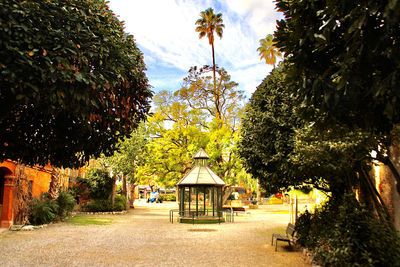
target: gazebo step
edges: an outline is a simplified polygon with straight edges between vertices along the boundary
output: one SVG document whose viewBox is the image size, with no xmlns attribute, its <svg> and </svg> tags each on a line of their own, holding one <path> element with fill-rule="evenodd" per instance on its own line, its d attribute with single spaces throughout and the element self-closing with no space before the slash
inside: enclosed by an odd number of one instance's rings
<svg viewBox="0 0 400 267">
<path fill-rule="evenodd" d="M 220 218 L 216 217 L 200 217 L 196 218 L 184 217 L 180 217 L 179 220 L 180 223 L 199 224 L 210 224 L 221 223 L 225 222 L 225 218 L 221 217 Z"/>
</svg>

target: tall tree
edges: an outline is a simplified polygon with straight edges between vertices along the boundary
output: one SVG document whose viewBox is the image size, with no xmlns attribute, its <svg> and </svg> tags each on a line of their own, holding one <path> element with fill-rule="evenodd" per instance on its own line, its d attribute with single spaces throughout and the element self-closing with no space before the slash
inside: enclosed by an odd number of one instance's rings
<svg viewBox="0 0 400 267">
<path fill-rule="evenodd" d="M 273 40 L 273 36 L 272 34 L 268 34 L 265 39 L 262 39 L 258 42 L 260 42 L 260 47 L 256 50 L 259 52 L 260 58 L 262 61 L 264 59 L 268 65 L 273 65 L 274 69 L 276 62 L 277 58 L 282 57 L 282 54 L 275 45 L 275 43 Z"/>
<path fill-rule="evenodd" d="M 287 55 L 291 66 L 287 73 L 290 80 L 295 83 L 301 81 L 297 94 L 303 102 L 303 106 L 312 105 L 328 114 L 321 123 L 339 124 L 348 126 L 351 130 L 359 128 L 372 133 L 379 142 L 379 146 L 373 147 L 378 155 L 377 159 L 387 165 L 392 171 L 397 181 L 397 189 L 400 194 L 400 174 L 391 160 L 392 131 L 396 125 L 400 123 L 399 93 L 400 81 L 400 18 L 400 1 L 375 1 L 371 0 L 346 2 L 336 2 L 323 0 L 311 1 L 299 1 L 277 0 L 277 8 L 284 13 L 285 19 L 278 22 L 278 28 L 275 34 L 277 42 L 276 46 Z"/>
<path fill-rule="evenodd" d="M 243 92 L 237 89 L 237 83 L 230 80 L 230 75 L 223 69 L 217 68 L 217 85 L 216 90 L 212 90 L 211 78 L 208 74 L 211 70 L 209 66 L 205 66 L 201 68 L 193 67 L 189 70 L 189 74 L 184 80 L 183 88 L 174 93 L 180 100 L 192 109 L 202 111 L 208 119 L 204 120 L 210 141 L 207 145 L 211 157 L 211 161 L 215 162 L 214 166 L 218 174 L 223 177 L 232 176 L 230 172 L 236 169 L 237 158 L 234 152 L 236 145 L 235 141 L 238 134 L 239 123 L 241 115 L 243 111 L 243 103 L 244 97 Z"/>
<path fill-rule="evenodd" d="M 216 89 L 216 67 L 215 63 L 214 44 L 214 31 L 221 39 L 223 35 L 223 30 L 224 26 L 221 13 L 217 14 L 214 14 L 214 11 L 211 7 L 200 13 L 201 18 L 196 21 L 195 25 L 199 25 L 196 28 L 196 32 L 199 32 L 199 37 L 200 39 L 207 36 L 209 43 L 212 48 L 213 67 L 214 87 L 214 92 Z M 216 99 L 216 102 L 219 102 L 218 95 L 215 95 Z M 220 114 L 217 109 L 217 117 L 220 118 Z"/>
<path fill-rule="evenodd" d="M 80 159 L 88 159 L 91 155 L 98 156 L 102 153 L 111 154 L 118 140 L 130 134 L 140 121 L 144 119 L 150 108 L 150 99 L 152 95 L 145 73 L 145 67 L 142 54 L 136 46 L 133 37 L 126 34 L 122 25 L 104 1 L 90 0 L 86 1 L 74 0 L 66 1 L 58 0 L 18 1 L 6 0 L 0 2 L 0 48 L 0 160 L 7 159 L 20 160 L 25 163 L 46 165 L 49 161 L 52 165 L 66 167 L 80 164 Z"/>
</svg>

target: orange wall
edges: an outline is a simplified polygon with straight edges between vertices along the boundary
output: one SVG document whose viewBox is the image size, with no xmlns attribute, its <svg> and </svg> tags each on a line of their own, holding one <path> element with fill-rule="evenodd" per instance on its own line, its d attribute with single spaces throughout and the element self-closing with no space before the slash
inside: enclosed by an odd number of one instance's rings
<svg viewBox="0 0 400 267">
<path fill-rule="evenodd" d="M 39 198 L 41 193 L 46 192 L 48 192 L 50 186 L 51 178 L 51 174 L 48 172 L 43 171 L 34 169 L 29 167 L 25 167 L 25 174 L 26 174 L 29 181 L 32 181 L 32 193 L 33 197 L 35 197 Z"/>
<path fill-rule="evenodd" d="M 51 173 L 45 169 L 44 170 L 40 170 L 35 168 L 27 167 L 29 166 L 24 166 L 24 172 L 26 176 L 29 181 L 32 181 L 32 193 L 33 197 L 39 197 L 41 193 L 46 192 L 48 192 L 50 186 L 51 178 Z M 4 167 L 8 168 L 15 176 L 16 165 L 17 164 L 11 161 L 5 161 L 1 163 L 0 162 L 0 167 Z"/>
</svg>

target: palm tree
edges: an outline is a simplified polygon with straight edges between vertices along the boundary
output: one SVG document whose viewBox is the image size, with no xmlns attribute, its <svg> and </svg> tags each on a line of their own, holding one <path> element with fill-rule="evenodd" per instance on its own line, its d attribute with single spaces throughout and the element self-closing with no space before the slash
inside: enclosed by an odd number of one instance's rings
<svg viewBox="0 0 400 267">
<path fill-rule="evenodd" d="M 200 13 L 201 18 L 196 21 L 195 25 L 199 25 L 196 28 L 196 32 L 199 32 L 199 37 L 200 39 L 207 35 L 210 44 L 212 48 L 213 67 L 214 89 L 214 93 L 216 90 L 216 77 L 214 47 L 214 31 L 221 39 L 223 35 L 223 30 L 224 26 L 221 13 L 217 14 L 214 14 L 214 11 L 211 7 Z M 217 109 L 217 118 L 220 119 L 220 115 Z M 218 101 L 218 99 L 215 100 Z"/>
<path fill-rule="evenodd" d="M 273 42 L 273 36 L 272 34 L 268 34 L 265 39 L 261 39 L 260 42 L 260 47 L 256 50 L 259 52 L 260 58 L 261 60 L 265 59 L 266 63 L 266 64 L 273 65 L 275 69 L 275 66 L 277 58 L 278 57 L 282 57 L 282 53 L 274 46 L 276 42 Z"/>
</svg>

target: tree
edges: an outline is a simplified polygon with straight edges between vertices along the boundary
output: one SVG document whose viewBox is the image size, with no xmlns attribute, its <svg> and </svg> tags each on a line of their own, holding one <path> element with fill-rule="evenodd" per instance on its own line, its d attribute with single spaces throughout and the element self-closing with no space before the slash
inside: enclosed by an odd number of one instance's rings
<svg viewBox="0 0 400 267">
<path fill-rule="evenodd" d="M 77 166 L 92 156 L 96 157 L 103 153 L 110 155 L 118 140 L 130 134 L 145 117 L 150 108 L 149 101 L 152 95 L 144 72 L 145 66 L 141 52 L 136 46 L 133 37 L 126 34 L 121 23 L 107 6 L 105 1 L 90 0 L 86 1 L 71 0 L 67 1 L 17 1 L 7 0 L 0 3 L 0 55 L 0 127 L 1 131 L 0 138 L 1 149 L 0 160 L 7 159 L 19 160 L 24 163 L 45 165 L 50 162 L 53 166 Z"/>
<path fill-rule="evenodd" d="M 211 70 L 209 66 L 203 66 L 202 68 L 192 67 L 184 81 L 183 87 L 175 93 L 179 100 L 192 109 L 203 112 L 202 118 L 206 118 L 203 122 L 203 126 L 207 131 L 209 137 L 209 141 L 207 147 L 211 157 L 210 161 L 218 175 L 232 180 L 239 169 L 235 167 L 239 161 L 234 153 L 238 136 L 238 131 L 240 119 L 243 109 L 243 103 L 244 97 L 243 92 L 236 89 L 238 84 L 230 79 L 230 75 L 223 69 L 217 68 L 218 79 L 214 88 L 211 83 L 211 78 L 208 74 Z"/>
<path fill-rule="evenodd" d="M 268 34 L 265 39 L 261 39 L 260 42 L 260 46 L 257 50 L 259 53 L 261 61 L 263 59 L 264 59 L 268 65 L 273 65 L 275 69 L 275 66 L 277 58 L 278 57 L 282 57 L 282 53 L 275 47 L 275 43 L 273 40 L 273 36 L 272 34 Z"/>
<path fill-rule="evenodd" d="M 175 95 L 184 103 L 194 110 L 205 112 L 201 118 L 205 121 L 209 118 L 216 120 L 218 127 L 222 127 L 223 124 L 230 128 L 234 132 L 236 131 L 239 124 L 239 119 L 241 111 L 243 108 L 244 95 L 242 91 L 237 90 L 238 83 L 231 81 L 231 77 L 224 68 L 217 68 L 216 71 L 218 78 L 214 87 L 210 81 L 211 77 L 207 74 L 212 70 L 207 65 L 200 68 L 195 66 L 190 68 L 188 76 L 184 78 L 183 85 L 181 89 L 175 92 Z"/>
<path fill-rule="evenodd" d="M 290 160 L 290 156 L 294 149 L 295 143 L 295 130 L 299 124 L 298 119 L 294 113 L 293 103 L 290 92 L 285 88 L 282 68 L 277 68 L 259 85 L 251 98 L 245 112 L 245 115 L 242 121 L 242 128 L 241 139 L 238 146 L 239 154 L 243 160 L 245 168 L 254 178 L 259 179 L 262 187 L 266 189 L 267 193 L 275 193 L 290 186 L 302 184 L 303 180 L 298 180 L 294 173 L 294 167 Z"/>
<path fill-rule="evenodd" d="M 88 169 L 86 177 L 80 179 L 80 183 L 86 185 L 89 191 L 91 198 L 96 199 L 107 199 L 112 195 L 113 185 L 115 182 L 109 174 L 108 170 L 103 166 L 98 167 L 92 167 Z"/>
<path fill-rule="evenodd" d="M 196 28 L 196 32 L 199 32 L 199 37 L 200 39 L 207 35 L 207 37 L 212 48 L 213 67 L 214 87 L 214 91 L 216 87 L 216 70 L 214 50 L 214 32 L 221 38 L 222 38 L 224 26 L 221 13 L 215 15 L 212 8 L 209 8 L 199 14 L 201 18 L 196 21 L 195 25 L 199 25 Z M 219 102 L 218 95 L 215 95 L 215 102 Z M 217 109 L 217 118 L 220 118 L 219 114 Z"/>
<path fill-rule="evenodd" d="M 201 129 L 198 110 L 191 109 L 183 103 L 179 102 L 172 92 L 165 91 L 161 91 L 154 97 L 154 109 L 153 116 L 151 116 L 146 124 L 148 131 L 148 141 L 146 148 L 148 152 L 145 156 L 144 164 L 138 167 L 137 178 L 141 181 L 147 183 L 154 183 L 170 187 L 174 186 L 193 166 L 193 161 L 192 157 L 199 149 L 207 144 L 207 135 Z"/>
<path fill-rule="evenodd" d="M 227 183 L 235 184 L 239 173 L 243 176 L 241 172 L 243 168 L 236 152 L 236 144 L 239 137 L 239 121 L 242 110 L 243 92 L 236 90 L 237 84 L 231 80 L 227 72 L 222 69 L 217 69 L 217 87 L 214 91 L 211 74 L 212 69 L 208 65 L 201 68 L 194 67 L 190 69 L 181 89 L 174 92 L 162 91 L 155 96 L 153 113 L 146 124 L 149 135 L 149 141 L 147 145 L 148 153 L 144 164 L 138 168 L 138 175 L 142 181 L 151 181 L 160 185 L 173 186 L 193 167 L 193 156 L 201 148 L 205 149 L 210 156 L 209 164 L 217 174 L 225 179 Z M 220 102 L 215 102 L 214 93 L 219 93 Z M 217 108 L 221 115 L 219 120 L 216 116 Z"/>
<path fill-rule="evenodd" d="M 287 55 L 287 59 L 291 64 L 287 73 L 290 81 L 294 83 L 302 81 L 296 93 L 305 105 L 313 105 L 327 114 L 320 123 L 325 124 L 329 123 L 348 126 L 350 131 L 358 129 L 372 133 L 377 142 L 373 148 L 378 154 L 377 159 L 390 167 L 397 181 L 397 189 L 400 193 L 400 175 L 390 158 L 390 146 L 393 142 L 392 130 L 400 121 L 400 114 L 398 93 L 400 84 L 400 22 L 399 13 L 400 5 L 398 1 L 368 1 L 336 2 L 321 0 L 311 2 L 307 1 L 296 1 L 278 0 L 277 5 L 278 9 L 284 13 L 285 19 L 278 22 L 278 28 L 275 34 L 277 42 L 276 46 Z"/>
<path fill-rule="evenodd" d="M 124 196 L 128 196 L 127 184 L 130 184 L 130 191 L 131 195 L 127 200 L 129 199 L 131 207 L 133 206 L 134 198 L 134 191 L 138 181 L 137 173 L 140 166 L 145 164 L 145 156 L 147 152 L 148 154 L 147 148 L 148 138 L 149 138 L 147 130 L 143 121 L 132 133 L 129 137 L 119 141 L 117 149 L 112 156 L 106 158 L 105 161 L 107 165 L 112 171 L 114 173 L 122 179 L 122 183 L 123 187 L 122 190 Z"/>
<path fill-rule="evenodd" d="M 255 178 L 259 179 L 263 187 L 271 194 L 281 190 L 286 190 L 292 186 L 300 187 L 306 184 L 327 192 L 331 192 L 334 197 L 342 197 L 345 192 L 350 192 L 354 186 L 358 186 L 360 179 L 356 172 L 361 173 L 361 168 L 366 168 L 371 159 L 370 148 L 376 142 L 371 135 L 358 129 L 352 131 L 341 125 L 336 125 L 332 128 L 316 124 L 322 118 L 328 116 L 313 106 L 303 106 L 293 93 L 297 87 L 292 88 L 286 84 L 286 63 L 280 68 L 274 69 L 268 77 L 262 82 L 253 95 L 247 108 L 243 119 L 242 138 L 239 144 L 239 152 L 246 168 Z M 306 120 L 300 115 L 306 113 L 313 114 L 313 121 Z"/>
</svg>

